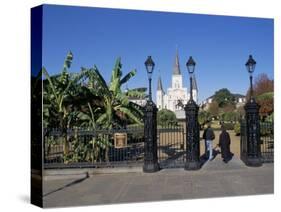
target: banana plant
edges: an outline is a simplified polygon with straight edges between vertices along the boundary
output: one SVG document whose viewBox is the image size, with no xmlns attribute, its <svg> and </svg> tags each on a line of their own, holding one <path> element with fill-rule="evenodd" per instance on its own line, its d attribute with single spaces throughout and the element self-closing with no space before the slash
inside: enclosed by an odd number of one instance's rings
<svg viewBox="0 0 281 212">
<path fill-rule="evenodd" d="M 136 88 L 132 89 L 128 89 L 126 92 L 126 96 L 131 97 L 144 98 L 148 97 L 147 96 L 146 92 L 147 88 Z"/>
<path fill-rule="evenodd" d="M 122 66 L 120 57 L 116 59 L 115 65 L 113 69 L 110 82 L 107 84 L 100 72 L 96 66 L 90 70 L 92 77 L 88 78 L 95 80 L 100 92 L 102 98 L 104 113 L 97 118 L 97 123 L 101 124 L 107 128 L 111 128 L 115 125 L 117 125 L 124 120 L 128 119 L 135 123 L 140 124 L 142 123 L 142 118 L 143 114 L 141 108 L 136 103 L 130 102 L 126 93 L 121 90 L 122 85 L 129 81 L 133 77 L 137 74 L 135 69 L 126 74 L 123 78 L 122 76 L 123 74 L 121 70 Z"/>
<path fill-rule="evenodd" d="M 92 104 L 90 97 L 87 104 L 88 108 L 87 112 L 81 112 L 79 116 L 80 121 L 81 120 L 85 122 L 80 126 L 87 126 L 96 129 L 100 127 L 111 130 L 115 126 L 120 126 L 125 120 L 129 120 L 134 123 L 141 124 L 143 114 L 140 106 L 134 103 L 130 102 L 128 98 L 127 93 L 121 91 L 122 85 L 129 81 L 133 77 L 136 75 L 136 70 L 132 70 L 123 77 L 121 76 L 123 75 L 121 69 L 122 67 L 120 58 L 118 58 L 115 63 L 112 73 L 111 78 L 109 83 L 107 84 L 105 80 L 96 66 L 90 69 L 82 68 L 82 72 L 87 76 L 88 81 L 88 85 L 87 87 L 89 92 L 93 96 L 99 96 L 100 98 L 99 104 Z M 93 160 L 99 159 L 99 154 L 101 150 L 105 150 L 105 160 L 108 161 L 108 150 L 112 145 L 110 141 L 110 135 L 98 135 L 91 140 L 94 154 Z M 139 94 L 138 90 L 134 90 Z"/>
<path fill-rule="evenodd" d="M 99 112 L 100 108 L 93 108 L 89 101 L 87 104 L 87 110 L 81 111 L 80 111 L 78 115 L 78 119 L 82 122 L 80 126 L 87 129 L 96 131 L 97 127 L 96 120 L 96 116 Z M 95 137 L 97 136 L 93 136 L 89 143 L 88 141 L 87 148 L 84 148 L 83 154 L 84 153 L 86 159 L 92 158 L 92 162 L 96 162 L 99 157 L 100 150 L 103 146 L 103 144 L 100 140 Z M 90 157 L 89 156 L 87 155 L 90 155 Z"/>
<path fill-rule="evenodd" d="M 43 113 L 45 117 L 44 120 L 48 120 L 53 122 L 52 127 L 56 124 L 58 125 L 62 132 L 62 136 L 64 151 L 64 157 L 68 155 L 69 151 L 69 144 L 67 136 L 67 128 L 69 117 L 72 111 L 71 109 L 72 99 L 78 94 L 74 91 L 78 90 L 76 88 L 79 83 L 84 77 L 83 72 L 76 74 L 69 73 L 68 71 L 71 65 L 73 58 L 72 52 L 69 52 L 66 57 L 61 73 L 59 75 L 51 76 L 49 74 L 45 67 L 42 68 L 42 72 L 45 78 L 43 82 L 43 102 L 44 106 Z M 45 123 L 45 126 L 48 126 L 48 123 Z"/>
</svg>

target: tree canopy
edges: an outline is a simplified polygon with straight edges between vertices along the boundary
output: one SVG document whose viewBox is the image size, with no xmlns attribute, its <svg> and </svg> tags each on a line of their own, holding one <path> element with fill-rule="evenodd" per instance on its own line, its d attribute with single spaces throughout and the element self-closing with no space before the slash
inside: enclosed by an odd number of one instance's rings
<svg viewBox="0 0 281 212">
<path fill-rule="evenodd" d="M 216 101 L 217 102 L 219 107 L 223 107 L 228 104 L 232 104 L 233 106 L 235 99 L 235 98 L 233 94 L 231 94 L 231 93 L 227 88 L 223 88 L 215 92 L 213 99 L 213 101 Z"/>
<path fill-rule="evenodd" d="M 261 74 L 260 74 L 255 78 L 253 86 L 253 92 L 258 104 L 261 106 L 259 111 L 261 116 L 265 116 L 264 117 L 273 113 L 274 109 L 274 81 L 267 76 L 267 74 L 263 73 Z M 250 95 L 250 90 L 248 90 L 247 95 L 247 99 L 249 99 Z"/>
<path fill-rule="evenodd" d="M 219 115 L 219 106 L 217 102 L 216 101 L 212 101 L 214 102 L 210 103 L 208 110 L 208 111 L 211 115 L 215 117 Z"/>
<path fill-rule="evenodd" d="M 167 109 L 163 109 L 159 111 L 158 110 L 157 117 L 157 123 L 162 126 L 165 125 L 172 124 L 172 125 L 177 123 L 177 119 L 175 113 L 172 111 Z"/>
</svg>

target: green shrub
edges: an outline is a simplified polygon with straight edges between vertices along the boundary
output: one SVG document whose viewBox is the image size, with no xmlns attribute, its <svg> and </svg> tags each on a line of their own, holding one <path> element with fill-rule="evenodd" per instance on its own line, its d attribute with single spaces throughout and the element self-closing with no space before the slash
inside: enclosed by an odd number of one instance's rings
<svg viewBox="0 0 281 212">
<path fill-rule="evenodd" d="M 239 122 L 237 122 L 234 126 L 234 131 L 237 136 L 240 135 L 240 129 L 241 127 Z"/>
<path fill-rule="evenodd" d="M 171 125 L 175 125 L 177 124 L 177 120 L 176 116 L 174 112 L 166 109 L 164 109 L 160 110 L 157 114 L 157 124 L 162 125 L 160 126 Z"/>
<path fill-rule="evenodd" d="M 271 122 L 272 123 L 274 119 L 274 113 L 270 114 L 270 115 L 266 117 L 265 121 L 267 122 Z"/>
<path fill-rule="evenodd" d="M 234 124 L 232 123 L 223 123 L 223 127 L 224 126 L 226 130 L 234 130 Z"/>
<path fill-rule="evenodd" d="M 262 136 L 266 136 L 272 134 L 273 134 L 273 127 L 272 123 L 268 122 L 261 122 L 260 125 L 260 135 Z"/>
<path fill-rule="evenodd" d="M 229 122 L 232 121 L 236 121 L 238 119 L 239 115 L 237 112 L 233 112 L 233 111 L 231 112 L 225 112 L 221 114 L 220 115 L 220 119 L 223 121 Z"/>
</svg>

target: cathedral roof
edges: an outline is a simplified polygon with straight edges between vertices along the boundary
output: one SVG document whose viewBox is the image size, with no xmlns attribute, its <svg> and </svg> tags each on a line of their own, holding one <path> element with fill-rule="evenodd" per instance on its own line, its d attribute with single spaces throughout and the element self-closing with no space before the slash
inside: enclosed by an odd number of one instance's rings
<svg viewBox="0 0 281 212">
<path fill-rule="evenodd" d="M 163 91 L 162 81 L 160 75 L 158 79 L 157 90 L 162 90 Z"/>
<path fill-rule="evenodd" d="M 178 51 L 177 49 L 176 54 L 175 61 L 173 69 L 173 75 L 181 75 L 181 73 L 179 63 Z"/>
</svg>

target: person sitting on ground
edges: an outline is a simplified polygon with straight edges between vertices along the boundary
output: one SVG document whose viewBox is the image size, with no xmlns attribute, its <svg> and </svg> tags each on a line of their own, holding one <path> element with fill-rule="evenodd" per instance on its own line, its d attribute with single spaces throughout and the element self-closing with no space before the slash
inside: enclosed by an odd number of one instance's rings
<svg viewBox="0 0 281 212">
<path fill-rule="evenodd" d="M 232 159 L 233 153 L 231 153 L 230 148 L 231 141 L 229 133 L 228 133 L 223 125 L 222 124 L 221 130 L 222 130 L 220 135 L 219 138 L 219 146 L 221 149 L 221 155 L 223 159 L 223 162 L 227 163 L 228 162 Z"/>
</svg>

